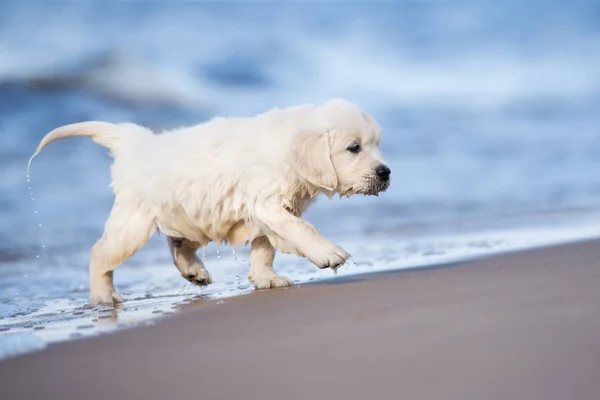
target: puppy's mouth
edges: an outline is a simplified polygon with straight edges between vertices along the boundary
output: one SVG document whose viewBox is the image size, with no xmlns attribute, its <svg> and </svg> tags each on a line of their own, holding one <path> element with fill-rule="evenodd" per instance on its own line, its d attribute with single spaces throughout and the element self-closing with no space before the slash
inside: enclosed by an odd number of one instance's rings
<svg viewBox="0 0 600 400">
<path fill-rule="evenodd" d="M 363 189 L 358 191 L 358 193 L 368 196 L 377 196 L 381 193 L 386 191 L 390 185 L 390 179 L 383 180 L 379 178 L 374 176 L 367 177 L 366 183 Z"/>
<path fill-rule="evenodd" d="M 369 175 L 364 178 L 361 182 L 355 184 L 351 184 L 343 187 L 339 189 L 338 193 L 340 197 L 349 197 L 360 194 L 366 196 L 377 196 L 388 189 L 390 185 L 390 181 L 389 178 L 384 180 L 374 175 Z"/>
</svg>

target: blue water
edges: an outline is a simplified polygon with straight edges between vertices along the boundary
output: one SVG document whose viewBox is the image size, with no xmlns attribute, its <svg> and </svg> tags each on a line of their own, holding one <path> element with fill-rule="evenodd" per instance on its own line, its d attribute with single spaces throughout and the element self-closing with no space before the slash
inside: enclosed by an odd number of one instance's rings
<svg viewBox="0 0 600 400">
<path fill-rule="evenodd" d="M 54 143 L 34 160 L 30 184 L 24 175 L 28 159 L 44 134 L 60 125 L 83 120 L 131 121 L 159 129 L 197 123 L 216 115 L 245 117 L 276 106 L 321 102 L 333 97 L 344 97 L 362 106 L 384 127 L 382 149 L 393 171 L 391 189 L 381 197 L 319 202 L 306 217 L 330 237 L 368 240 L 370 234 L 388 238 L 391 247 L 403 236 L 471 230 L 562 226 L 596 221 L 600 203 L 600 3 L 591 1 L 475 2 L 430 1 L 364 2 L 104 2 L 3 0 L 0 4 L 0 251 L 0 325 L 28 315 L 64 298 L 73 302 L 65 307 L 84 305 L 87 294 L 87 251 L 100 235 L 112 201 L 106 150 L 83 138 Z M 159 239 L 115 275 L 134 298 L 154 288 L 153 296 L 163 294 L 181 284 L 174 270 L 166 287 L 151 279 L 158 268 L 173 270 L 164 242 Z M 368 261 L 377 268 L 376 253 Z M 186 287 L 177 293 L 195 293 Z"/>
</svg>

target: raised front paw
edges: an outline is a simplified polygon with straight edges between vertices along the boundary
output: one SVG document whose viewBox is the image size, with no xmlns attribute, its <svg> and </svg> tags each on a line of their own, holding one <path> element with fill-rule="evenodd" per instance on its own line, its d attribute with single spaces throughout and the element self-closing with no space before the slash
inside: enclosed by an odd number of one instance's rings
<svg viewBox="0 0 600 400">
<path fill-rule="evenodd" d="M 350 256 L 344 249 L 330 242 L 326 244 L 311 250 L 311 254 L 307 255 L 308 259 L 319 268 L 324 269 L 329 268 L 336 269 L 347 261 Z"/>
</svg>

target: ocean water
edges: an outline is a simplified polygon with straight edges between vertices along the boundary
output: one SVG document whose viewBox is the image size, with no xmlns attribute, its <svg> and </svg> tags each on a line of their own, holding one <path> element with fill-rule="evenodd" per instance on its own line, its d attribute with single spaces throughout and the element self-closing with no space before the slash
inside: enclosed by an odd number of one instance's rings
<svg viewBox="0 0 600 400">
<path fill-rule="evenodd" d="M 40 348 L 49 341 L 70 339 L 147 321 L 191 302 L 251 292 L 242 249 L 236 262 L 227 248 L 219 259 L 214 244 L 208 247 L 206 263 L 216 282 L 206 290 L 188 286 L 173 268 L 164 238 L 157 238 L 115 273 L 116 285 L 128 302 L 124 310 L 86 309 L 88 250 L 100 236 L 112 202 L 107 151 L 87 139 L 71 139 L 51 144 L 33 163 L 30 183 L 26 178 L 26 163 L 44 134 L 62 124 L 85 120 L 132 121 L 160 130 L 204 121 L 213 116 L 248 116 L 275 107 L 321 102 L 333 97 L 345 97 L 368 111 L 383 127 L 382 150 L 393 172 L 391 189 L 380 197 L 318 202 L 306 215 L 322 232 L 352 250 L 355 263 L 340 270 L 340 275 L 442 263 L 496 252 L 599 236 L 597 228 L 600 205 L 600 7 L 599 1 L 468 2 L 435 1 L 319 2 L 69 1 L 26 2 L 7 0 L 0 2 L 0 324 L 0 357 Z M 298 258 L 277 256 L 276 268 L 299 283 L 335 277 Z"/>
</svg>

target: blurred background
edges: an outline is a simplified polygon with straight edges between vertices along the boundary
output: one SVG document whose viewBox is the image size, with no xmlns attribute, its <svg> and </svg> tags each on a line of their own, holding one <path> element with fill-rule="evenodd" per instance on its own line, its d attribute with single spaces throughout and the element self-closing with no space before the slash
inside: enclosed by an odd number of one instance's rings
<svg viewBox="0 0 600 400">
<path fill-rule="evenodd" d="M 386 237 L 388 250 L 406 236 L 540 226 L 550 228 L 594 220 L 600 205 L 600 9 L 598 1 L 399 1 L 357 2 L 268 1 L 220 2 L 194 1 L 36 1 L 3 0 L 0 4 L 0 167 L 2 171 L 0 206 L 0 262 L 5 265 L 0 292 L 4 317 L 39 309 L 49 298 L 69 296 L 83 302 L 87 295 L 87 257 L 89 248 L 100 235 L 112 202 L 107 151 L 87 139 L 72 139 L 53 144 L 32 162 L 31 182 L 26 181 L 26 164 L 42 136 L 60 125 L 84 120 L 131 121 L 159 130 L 202 122 L 213 116 L 250 116 L 273 107 L 322 102 L 334 97 L 344 97 L 368 111 L 383 127 L 382 150 L 393 171 L 391 189 L 381 197 L 319 202 L 306 217 L 328 236 L 366 242 L 371 236 Z M 150 244 L 160 255 L 136 258 L 138 264 L 156 263 L 174 273 L 163 238 Z M 126 281 L 127 272 L 117 272 L 117 283 Z M 38 275 L 32 281 L 22 280 L 29 271 Z"/>
</svg>

